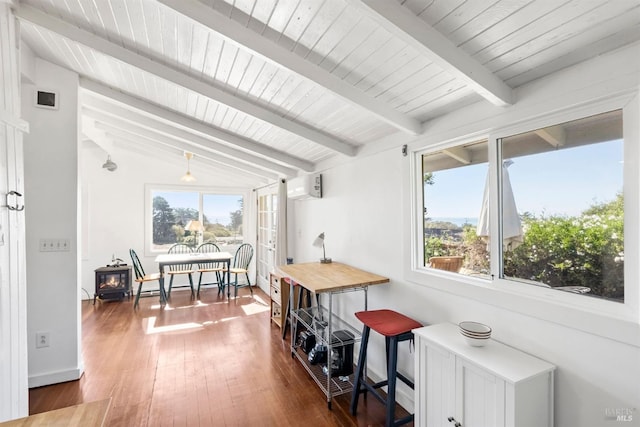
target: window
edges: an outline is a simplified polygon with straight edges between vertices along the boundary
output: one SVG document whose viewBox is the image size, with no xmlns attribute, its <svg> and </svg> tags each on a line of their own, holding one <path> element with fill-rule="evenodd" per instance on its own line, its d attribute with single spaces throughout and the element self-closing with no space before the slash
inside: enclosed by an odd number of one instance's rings
<svg viewBox="0 0 640 427">
<path fill-rule="evenodd" d="M 423 266 L 469 275 L 489 275 L 489 261 L 486 242 L 477 236 L 476 232 L 481 209 L 484 189 L 488 168 L 488 141 L 485 140 L 422 155 L 424 246 Z"/>
<path fill-rule="evenodd" d="M 502 277 L 620 302 L 624 302 L 624 221 L 622 111 L 618 110 L 499 139 L 502 158 L 513 162 L 503 180 L 502 236 L 505 241 L 515 239 L 513 247 L 503 243 L 501 250 Z M 515 195 L 517 209 L 508 209 L 509 200 L 513 204 Z M 511 185 L 514 195 L 507 194 Z M 520 228 L 520 235 L 516 230 L 515 221 Z"/>
<path fill-rule="evenodd" d="M 610 112 L 493 140 L 494 148 L 485 140 L 422 154 L 423 210 L 423 266 L 475 277 L 491 278 L 492 272 L 500 278 L 624 303 L 624 222 L 622 110 Z M 494 205 L 498 207 L 497 227 L 490 222 L 495 219 L 491 212 Z"/>
<path fill-rule="evenodd" d="M 150 252 L 165 252 L 173 245 L 177 243 L 184 243 L 195 248 L 203 242 L 212 242 L 217 244 L 221 251 L 234 252 L 240 244 L 244 243 L 244 196 L 241 192 L 229 194 L 213 193 L 203 191 L 183 190 L 171 188 L 147 188 L 147 196 L 150 207 L 147 221 L 148 239 Z M 189 227 L 194 221 L 198 221 L 201 226 Z"/>
</svg>

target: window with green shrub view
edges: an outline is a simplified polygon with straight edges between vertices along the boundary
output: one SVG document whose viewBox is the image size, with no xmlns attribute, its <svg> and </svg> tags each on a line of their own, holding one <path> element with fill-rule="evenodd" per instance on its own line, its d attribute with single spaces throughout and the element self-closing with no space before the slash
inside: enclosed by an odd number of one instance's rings
<svg viewBox="0 0 640 427">
<path fill-rule="evenodd" d="M 488 141 L 483 141 L 423 155 L 424 247 L 425 266 L 445 269 L 462 274 L 489 278 L 492 271 L 489 252 L 492 236 L 502 236 L 499 251 L 502 271 L 498 271 L 500 277 L 577 294 L 624 302 L 624 219 L 622 111 L 615 111 L 499 139 L 496 151 L 500 157 L 491 162 L 488 153 Z M 485 206 L 489 193 L 500 190 L 499 230 L 491 229 L 488 219 L 492 216 Z M 488 185 L 487 176 L 491 165 L 501 165 L 501 173 L 496 174 L 500 183 Z M 462 257 L 456 269 L 439 267 L 443 258 Z"/>
</svg>

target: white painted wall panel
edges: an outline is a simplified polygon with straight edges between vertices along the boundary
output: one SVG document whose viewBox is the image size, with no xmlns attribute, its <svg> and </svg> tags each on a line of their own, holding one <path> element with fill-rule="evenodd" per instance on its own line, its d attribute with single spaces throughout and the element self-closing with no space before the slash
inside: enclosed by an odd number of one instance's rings
<svg viewBox="0 0 640 427">
<path fill-rule="evenodd" d="M 25 211 L 26 230 L 27 278 L 29 285 L 27 291 L 29 352 L 29 387 L 35 387 L 79 378 L 83 371 L 80 336 L 80 304 L 76 303 L 79 293 L 78 274 L 79 241 L 77 233 L 78 209 L 78 121 L 77 104 L 78 78 L 76 74 L 41 60 L 36 60 L 36 86 L 26 85 L 22 87 L 23 115 L 30 123 L 30 132 L 24 139 L 25 196 L 29 206 Z M 59 108 L 55 110 L 36 108 L 32 102 L 33 92 L 38 86 L 58 91 Z M 72 248 L 65 252 L 39 252 L 39 240 L 48 238 L 69 239 Z M 51 345 L 44 348 L 35 348 L 35 332 L 49 332 Z"/>
</svg>

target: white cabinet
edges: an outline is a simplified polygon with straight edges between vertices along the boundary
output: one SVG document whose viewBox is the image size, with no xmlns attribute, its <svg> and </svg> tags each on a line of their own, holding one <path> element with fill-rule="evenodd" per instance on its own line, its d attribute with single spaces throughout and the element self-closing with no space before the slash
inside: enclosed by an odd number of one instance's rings
<svg viewBox="0 0 640 427">
<path fill-rule="evenodd" d="M 484 347 L 472 347 L 465 342 L 456 325 L 448 324 L 438 324 L 414 330 L 416 344 L 415 425 L 433 427 L 541 427 L 553 425 L 553 376 L 554 366 L 544 361 L 490 339 Z"/>
</svg>

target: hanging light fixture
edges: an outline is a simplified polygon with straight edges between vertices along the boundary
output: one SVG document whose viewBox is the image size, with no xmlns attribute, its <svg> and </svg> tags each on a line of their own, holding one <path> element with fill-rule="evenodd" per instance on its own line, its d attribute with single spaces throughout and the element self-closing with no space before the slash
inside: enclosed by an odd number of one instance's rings
<svg viewBox="0 0 640 427">
<path fill-rule="evenodd" d="M 182 175 L 181 181 L 186 182 L 191 182 L 196 181 L 196 178 L 191 174 L 189 164 L 190 166 L 190 161 L 193 156 L 193 153 L 189 152 L 184 152 L 184 155 L 187 159 L 187 171 L 183 177 Z"/>
<path fill-rule="evenodd" d="M 102 166 L 102 168 L 104 168 L 111 172 L 115 171 L 117 168 L 117 164 L 112 161 L 110 157 L 110 155 L 108 155 L 108 157 L 106 161 Z"/>
</svg>

